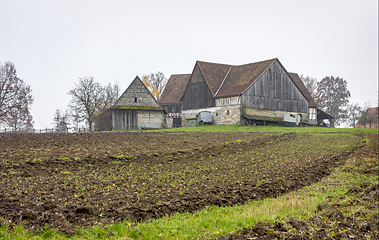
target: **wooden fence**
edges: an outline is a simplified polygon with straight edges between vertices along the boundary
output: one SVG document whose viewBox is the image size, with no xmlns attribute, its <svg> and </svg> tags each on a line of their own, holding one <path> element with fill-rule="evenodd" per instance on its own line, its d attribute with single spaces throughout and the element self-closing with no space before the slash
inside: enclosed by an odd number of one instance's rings
<svg viewBox="0 0 379 240">
<path fill-rule="evenodd" d="M 0 133 L 62 133 L 62 131 L 60 131 L 57 129 L 50 128 L 40 129 L 24 130 L 18 131 L 14 131 L 11 129 L 3 128 L 5 129 L 0 129 Z M 69 129 L 68 133 L 87 133 L 91 131 L 87 128 L 72 128 L 70 129 Z"/>
</svg>

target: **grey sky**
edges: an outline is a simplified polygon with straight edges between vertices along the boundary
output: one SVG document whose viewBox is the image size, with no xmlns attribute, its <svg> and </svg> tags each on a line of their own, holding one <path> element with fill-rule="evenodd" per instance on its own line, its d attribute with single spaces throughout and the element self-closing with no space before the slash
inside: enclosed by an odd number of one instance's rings
<svg viewBox="0 0 379 240">
<path fill-rule="evenodd" d="M 69 90 L 73 88 L 79 77 L 92 76 L 104 85 L 117 80 L 124 92 L 135 76 L 161 71 L 168 77 L 172 74 L 191 73 L 196 60 L 237 65 L 278 58 L 288 71 L 311 76 L 319 80 L 330 75 L 341 77 L 348 81 L 348 89 L 352 92 L 351 102 L 356 102 L 363 106 L 369 100 L 373 106 L 377 104 L 378 88 L 378 0 L 345 1 L 307 1 L 303 0 L 241 1 L 204 0 L 180 1 L 134 1 L 32 0 L 0 0 L 0 62 L 10 61 L 14 63 L 20 77 L 31 86 L 35 100 L 32 110 L 36 129 L 50 127 L 55 109 L 65 110 L 70 100 Z"/>
</svg>

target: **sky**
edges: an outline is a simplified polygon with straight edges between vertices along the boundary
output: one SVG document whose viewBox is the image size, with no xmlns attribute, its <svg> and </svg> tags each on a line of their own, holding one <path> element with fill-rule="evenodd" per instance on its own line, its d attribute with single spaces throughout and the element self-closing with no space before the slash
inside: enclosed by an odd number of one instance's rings
<svg viewBox="0 0 379 240">
<path fill-rule="evenodd" d="M 68 94 L 80 77 L 91 76 L 103 85 L 117 82 L 124 91 L 135 77 L 160 71 L 168 78 L 171 74 L 192 73 L 196 60 L 235 65 L 239 65 L 277 58 L 289 72 L 295 72 L 313 77 L 319 81 L 326 76 L 340 77 L 347 81 L 351 95 L 350 102 L 357 103 L 363 106 L 366 102 L 375 107 L 378 103 L 378 0 L 320 0 L 316 1 L 298 0 L 245 0 L 196 0 L 188 1 L 168 0 L 152 1 L 104 0 L 0 0 L 0 64 L 9 61 L 14 63 L 19 77 L 31 87 L 35 100 L 31 110 L 35 129 L 52 128 L 53 114 L 57 109 L 66 110 L 71 98 Z"/>
</svg>

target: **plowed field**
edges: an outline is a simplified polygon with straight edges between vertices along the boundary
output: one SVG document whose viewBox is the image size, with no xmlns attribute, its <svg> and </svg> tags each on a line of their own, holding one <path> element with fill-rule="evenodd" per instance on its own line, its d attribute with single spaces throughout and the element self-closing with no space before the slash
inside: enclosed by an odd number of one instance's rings
<svg viewBox="0 0 379 240">
<path fill-rule="evenodd" d="M 56 228 L 65 233 L 72 234 L 75 228 L 91 226 L 95 224 L 122 221 L 141 221 L 176 212 L 193 211 L 212 205 L 231 205 L 268 197 L 274 197 L 313 183 L 330 173 L 333 168 L 344 163 L 347 156 L 364 144 L 364 134 L 334 133 L 315 134 L 231 133 L 180 133 L 104 133 L 82 134 L 4 134 L 0 136 L 0 223 L 14 224 L 21 223 L 33 231 L 47 227 Z"/>
</svg>

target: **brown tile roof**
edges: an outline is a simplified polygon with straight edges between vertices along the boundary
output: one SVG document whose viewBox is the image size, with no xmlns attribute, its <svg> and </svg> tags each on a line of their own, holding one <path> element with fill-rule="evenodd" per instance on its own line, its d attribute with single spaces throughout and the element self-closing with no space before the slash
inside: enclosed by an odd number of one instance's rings
<svg viewBox="0 0 379 240">
<path fill-rule="evenodd" d="M 276 59 L 272 59 L 264 61 L 253 63 L 237 66 L 232 66 L 225 80 L 217 94 L 214 98 L 220 97 L 231 96 L 240 94 L 247 90 L 258 78 L 264 71 L 274 63 L 278 59 L 274 58 Z"/>
<path fill-rule="evenodd" d="M 176 75 L 171 75 L 163 92 L 159 100 L 158 101 L 159 104 L 166 103 L 179 103 L 182 96 L 185 90 L 191 74 L 178 74 Z"/>
<path fill-rule="evenodd" d="M 212 63 L 200 61 L 195 62 L 199 67 L 205 79 L 212 94 L 213 95 L 215 95 L 226 75 L 232 65 L 220 64 L 216 63 Z"/>
<path fill-rule="evenodd" d="M 303 95 L 309 102 L 308 106 L 311 107 L 316 107 L 318 106 L 316 102 L 314 100 L 310 93 L 305 86 L 303 82 L 297 73 L 292 73 L 288 72 L 288 73 L 290 77 L 297 87 L 301 92 Z"/>
</svg>

